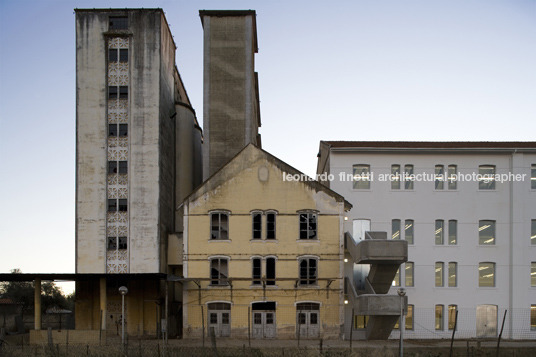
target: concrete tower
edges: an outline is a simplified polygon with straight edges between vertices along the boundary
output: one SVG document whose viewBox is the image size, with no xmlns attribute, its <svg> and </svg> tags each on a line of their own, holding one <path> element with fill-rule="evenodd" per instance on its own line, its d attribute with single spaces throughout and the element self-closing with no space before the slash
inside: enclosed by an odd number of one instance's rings
<svg viewBox="0 0 536 357">
<path fill-rule="evenodd" d="M 204 111 L 203 122 L 204 138 L 203 161 L 203 179 L 205 180 L 225 164 L 250 142 L 261 147 L 261 142 L 258 129 L 261 125 L 259 105 L 258 76 L 254 69 L 254 56 L 257 51 L 256 15 L 254 10 L 231 11 L 215 10 L 201 10 L 200 15 L 204 31 Z"/>
</svg>

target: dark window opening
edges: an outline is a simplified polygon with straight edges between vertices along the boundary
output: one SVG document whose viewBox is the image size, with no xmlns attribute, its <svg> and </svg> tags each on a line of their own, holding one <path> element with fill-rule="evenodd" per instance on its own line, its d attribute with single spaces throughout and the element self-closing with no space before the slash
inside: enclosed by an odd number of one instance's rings
<svg viewBox="0 0 536 357">
<path fill-rule="evenodd" d="M 121 174 L 127 174 L 128 172 L 128 162 L 126 161 L 119 161 L 119 168 L 118 172 Z"/>
<path fill-rule="evenodd" d="M 272 301 L 268 301 L 266 302 L 262 302 L 252 303 L 252 310 L 255 311 L 275 311 L 276 309 L 276 303 Z"/>
<path fill-rule="evenodd" d="M 274 213 L 269 213 L 266 215 L 267 219 L 267 232 L 266 239 L 276 239 L 276 224 L 275 226 L 276 214 Z"/>
<path fill-rule="evenodd" d="M 211 260 L 211 285 L 228 285 L 228 263 L 227 259 L 223 258 L 217 258 Z"/>
<path fill-rule="evenodd" d="M 275 263 L 276 259 L 274 258 L 267 258 L 266 261 L 266 285 L 275 285 L 275 280 L 276 276 L 275 269 Z"/>
<path fill-rule="evenodd" d="M 109 30 L 124 30 L 128 29 L 128 17 L 123 16 L 121 17 L 110 17 L 109 20 Z"/>
<path fill-rule="evenodd" d="M 108 199 L 108 210 L 109 212 L 113 212 L 117 211 L 117 200 L 115 199 Z"/>
<path fill-rule="evenodd" d="M 120 86 L 119 89 L 119 98 L 122 99 L 127 99 L 128 97 L 128 87 L 126 86 Z"/>
<path fill-rule="evenodd" d="M 254 258 L 252 261 L 252 279 L 253 277 L 252 284 L 255 285 L 260 285 L 261 283 L 261 259 L 259 258 Z"/>
<path fill-rule="evenodd" d="M 118 98 L 118 94 L 117 87 L 115 86 L 109 86 L 108 89 L 108 98 L 111 99 L 116 99 Z"/>
<path fill-rule="evenodd" d="M 317 280 L 317 260 L 314 258 L 307 258 L 300 261 L 300 272 L 299 270 L 300 285 L 312 285 L 316 284 Z"/>
<path fill-rule="evenodd" d="M 108 172 L 109 174 L 113 174 L 117 173 L 117 162 L 115 161 L 108 161 Z"/>
<path fill-rule="evenodd" d="M 253 234 L 252 238 L 255 239 L 261 239 L 262 228 L 262 215 L 259 213 L 254 213 L 252 217 L 253 221 Z"/>
<path fill-rule="evenodd" d="M 118 249 L 123 250 L 127 249 L 127 237 L 118 237 Z"/>
<path fill-rule="evenodd" d="M 121 211 L 126 212 L 127 210 L 127 199 L 120 199 L 118 200 L 119 202 L 119 211 Z"/>
<path fill-rule="evenodd" d="M 107 250 L 116 250 L 117 247 L 116 242 L 116 237 L 108 237 L 107 240 Z"/>
<path fill-rule="evenodd" d="M 119 136 L 122 137 L 127 137 L 128 135 L 128 124 L 119 124 Z"/>
<path fill-rule="evenodd" d="M 119 62 L 128 62 L 128 49 L 120 49 L 119 52 Z"/>
<path fill-rule="evenodd" d="M 117 129 L 117 124 L 109 124 L 108 127 L 108 136 L 111 137 L 117 137 L 118 132 Z"/>
<path fill-rule="evenodd" d="M 211 239 L 218 239 L 225 240 L 229 239 L 228 234 L 228 213 L 211 213 Z"/>
<path fill-rule="evenodd" d="M 108 54 L 108 58 L 109 62 L 117 62 L 118 58 L 118 56 L 117 49 L 109 49 Z"/>
</svg>

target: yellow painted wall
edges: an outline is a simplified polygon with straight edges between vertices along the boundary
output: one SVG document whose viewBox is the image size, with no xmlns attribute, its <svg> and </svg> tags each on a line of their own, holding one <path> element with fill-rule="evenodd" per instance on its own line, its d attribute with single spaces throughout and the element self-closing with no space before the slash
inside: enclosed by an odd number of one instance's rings
<svg viewBox="0 0 536 357">
<path fill-rule="evenodd" d="M 186 283 L 184 294 L 184 337 L 195 337 L 200 335 L 202 326 L 201 305 L 204 309 L 205 331 L 207 327 L 207 302 L 232 302 L 231 317 L 231 337 L 247 337 L 248 319 L 248 308 L 252 302 L 276 301 L 277 338 L 295 337 L 296 311 L 295 302 L 320 302 L 321 335 L 325 338 L 337 338 L 340 332 L 341 319 L 342 285 L 341 273 L 342 247 L 341 230 L 343 215 L 343 202 L 339 202 L 325 192 L 316 190 L 302 182 L 283 181 L 283 168 L 256 148 L 250 145 L 219 173 L 223 176 L 214 178 L 220 185 L 213 189 L 202 188 L 200 192 L 194 193 L 186 203 L 185 222 L 187 229 L 185 233 L 185 277 L 200 279 L 201 290 L 192 282 Z M 276 256 L 276 286 L 251 287 L 252 266 L 251 259 L 255 257 Z M 276 240 L 252 240 L 252 210 L 274 210 L 278 212 L 276 220 Z M 295 287 L 299 274 L 298 258 L 304 255 L 318 256 L 318 285 L 311 287 Z M 232 287 L 210 286 L 210 256 L 229 256 L 229 277 L 232 281 Z M 315 241 L 299 240 L 299 211 L 308 209 L 319 211 L 317 226 L 319 239 Z M 229 241 L 210 240 L 210 214 L 212 210 L 229 210 Z M 264 215 L 263 220 L 263 236 L 266 231 L 266 219 Z M 258 177 L 265 177 L 268 171 L 268 181 L 262 181 Z M 332 279 L 328 291 L 326 279 Z M 265 261 L 262 266 L 264 276 Z M 205 186 L 211 186 L 211 180 Z"/>
</svg>

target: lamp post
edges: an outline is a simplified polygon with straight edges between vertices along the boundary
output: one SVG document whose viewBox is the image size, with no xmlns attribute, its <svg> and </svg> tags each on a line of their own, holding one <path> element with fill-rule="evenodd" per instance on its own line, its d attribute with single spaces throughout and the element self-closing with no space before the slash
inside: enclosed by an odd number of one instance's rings
<svg viewBox="0 0 536 357">
<path fill-rule="evenodd" d="M 121 286 L 119 289 L 119 293 L 121 294 L 122 298 L 122 313 L 121 317 L 122 327 L 122 344 L 124 347 L 125 341 L 125 333 L 124 329 L 125 325 L 125 296 L 128 292 L 128 288 L 124 286 Z"/>
<path fill-rule="evenodd" d="M 404 298 L 406 294 L 406 292 L 404 288 L 400 288 L 397 292 L 401 299 L 400 302 L 401 307 L 400 308 L 400 317 L 399 321 L 400 337 L 400 357 L 403 357 L 403 333 L 405 325 L 404 322 Z"/>
</svg>

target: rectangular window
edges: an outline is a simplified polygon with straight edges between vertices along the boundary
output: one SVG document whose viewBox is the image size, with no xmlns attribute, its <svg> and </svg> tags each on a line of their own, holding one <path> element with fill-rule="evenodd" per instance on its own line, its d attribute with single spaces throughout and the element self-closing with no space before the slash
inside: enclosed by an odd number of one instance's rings
<svg viewBox="0 0 536 357">
<path fill-rule="evenodd" d="M 316 285 L 317 281 L 317 258 L 304 258 L 299 260 L 299 277 L 300 285 Z"/>
<path fill-rule="evenodd" d="M 405 165 L 404 168 L 405 176 L 404 178 L 405 184 L 404 186 L 406 190 L 413 190 L 414 188 L 414 178 L 415 180 L 414 173 L 414 166 L 412 165 Z"/>
<path fill-rule="evenodd" d="M 494 190 L 495 188 L 495 173 L 496 169 L 494 165 L 480 165 L 479 168 L 479 174 L 478 178 L 479 184 L 479 189 L 482 190 Z"/>
<path fill-rule="evenodd" d="M 405 220 L 405 239 L 408 243 L 409 244 L 413 244 L 414 242 L 414 221 L 412 220 Z"/>
<path fill-rule="evenodd" d="M 448 244 L 451 245 L 456 245 L 457 243 L 457 221 L 455 220 L 449 220 L 448 223 Z"/>
<path fill-rule="evenodd" d="M 531 287 L 536 287 L 536 262 L 531 262 Z"/>
<path fill-rule="evenodd" d="M 229 240 L 228 231 L 228 221 L 229 221 L 227 213 L 222 213 L 218 212 L 216 213 L 211 213 L 211 239 L 216 240 Z"/>
<path fill-rule="evenodd" d="M 121 250 L 126 250 L 127 248 L 127 237 L 118 237 L 118 249 Z"/>
<path fill-rule="evenodd" d="M 300 221 L 300 239 L 317 239 L 317 215 L 314 213 L 300 213 L 299 217 Z"/>
<path fill-rule="evenodd" d="M 414 285 L 414 263 L 412 262 L 406 262 L 405 265 L 405 286 L 408 287 L 413 287 Z"/>
<path fill-rule="evenodd" d="M 117 161 L 108 161 L 108 174 L 116 174 L 118 171 Z"/>
<path fill-rule="evenodd" d="M 400 239 L 401 220 L 399 219 L 393 219 L 392 222 L 392 239 Z"/>
<path fill-rule="evenodd" d="M 531 305 L 530 318 L 530 327 L 532 331 L 536 330 L 536 304 L 532 304 L 534 305 Z"/>
<path fill-rule="evenodd" d="M 456 287 L 457 285 L 457 263 L 455 262 L 449 262 L 448 265 L 448 286 L 451 287 Z"/>
<path fill-rule="evenodd" d="M 119 52 L 119 62 L 123 62 L 124 63 L 128 62 L 128 49 L 120 49 Z"/>
<path fill-rule="evenodd" d="M 444 306 L 442 305 L 435 305 L 435 330 L 443 330 L 443 314 Z"/>
<path fill-rule="evenodd" d="M 261 279 L 262 275 L 261 270 L 261 259 L 259 258 L 253 258 L 252 261 L 252 285 L 260 285 L 261 283 Z"/>
<path fill-rule="evenodd" d="M 116 250 L 117 248 L 117 241 L 116 237 L 108 237 L 107 240 L 107 250 Z"/>
<path fill-rule="evenodd" d="M 276 277 L 276 272 L 275 265 L 276 259 L 272 257 L 268 257 L 270 258 L 266 258 L 266 285 L 275 285 L 276 281 L 275 279 Z"/>
<path fill-rule="evenodd" d="M 443 245 L 444 241 L 444 220 L 436 220 L 435 223 L 435 244 L 438 245 Z"/>
<path fill-rule="evenodd" d="M 400 285 L 400 268 L 399 268 L 396 273 L 392 283 L 392 286 L 397 287 L 401 286 Z"/>
<path fill-rule="evenodd" d="M 228 260 L 225 258 L 213 258 L 210 262 L 211 270 L 210 275 L 211 273 L 211 285 L 228 285 Z"/>
<path fill-rule="evenodd" d="M 111 99 L 117 99 L 118 97 L 118 90 L 117 86 L 109 86 L 108 89 L 108 98 Z"/>
<path fill-rule="evenodd" d="M 274 213 L 267 213 L 266 216 L 267 224 L 267 228 L 266 239 L 276 239 L 276 214 Z"/>
<path fill-rule="evenodd" d="M 117 124 L 109 124 L 108 127 L 108 136 L 111 137 L 117 137 L 118 135 Z"/>
<path fill-rule="evenodd" d="M 253 213 L 252 216 L 252 238 L 255 239 L 261 239 L 262 233 L 262 214 L 260 213 Z"/>
<path fill-rule="evenodd" d="M 109 30 L 124 30 L 128 29 L 128 17 L 123 16 L 119 17 L 113 16 L 114 17 L 109 17 Z"/>
<path fill-rule="evenodd" d="M 119 98 L 122 99 L 127 99 L 128 97 L 128 87 L 126 86 L 120 86 L 119 89 Z"/>
<path fill-rule="evenodd" d="M 479 244 L 482 245 L 494 245 L 495 243 L 495 221 L 489 220 L 480 220 L 479 223 Z"/>
<path fill-rule="evenodd" d="M 531 167 L 531 189 L 536 189 L 536 164 L 532 164 Z"/>
<path fill-rule="evenodd" d="M 531 235 L 530 240 L 532 245 L 536 245 L 536 219 L 532 219 L 531 222 Z"/>
<path fill-rule="evenodd" d="M 354 315 L 354 329 L 364 329 L 368 326 L 367 325 L 369 319 L 369 316 L 363 315 Z"/>
<path fill-rule="evenodd" d="M 126 161 L 119 161 L 119 174 L 127 174 L 128 172 L 128 162 Z"/>
<path fill-rule="evenodd" d="M 438 287 L 442 287 L 444 286 L 443 277 L 444 263 L 442 262 L 436 262 L 435 265 L 435 286 Z"/>
<path fill-rule="evenodd" d="M 111 62 L 117 62 L 118 58 L 118 54 L 117 49 L 113 48 L 115 49 L 109 49 L 108 52 L 108 61 Z"/>
<path fill-rule="evenodd" d="M 353 189 L 370 189 L 370 183 L 371 179 L 370 174 L 370 165 L 359 164 L 353 166 Z"/>
<path fill-rule="evenodd" d="M 128 124 L 119 124 L 119 136 L 122 137 L 127 137 L 128 135 Z"/>
<path fill-rule="evenodd" d="M 438 190 L 443 190 L 444 188 L 444 165 L 436 165 L 435 168 L 435 179 L 434 177 L 435 183 L 435 189 Z"/>
<path fill-rule="evenodd" d="M 449 305 L 448 308 L 448 330 L 453 330 L 455 326 L 456 317 L 457 305 Z"/>
<path fill-rule="evenodd" d="M 391 168 L 391 189 L 395 190 L 399 190 L 401 186 L 400 183 L 401 183 L 400 170 L 400 165 L 392 165 Z"/>
<path fill-rule="evenodd" d="M 456 190 L 457 188 L 457 165 L 449 165 L 448 168 L 448 189 L 451 190 Z"/>
<path fill-rule="evenodd" d="M 117 200 L 115 199 L 108 199 L 108 212 L 116 212 L 117 210 Z"/>
<path fill-rule="evenodd" d="M 118 207 L 119 211 L 126 212 L 127 210 L 127 199 L 120 199 L 118 200 L 119 202 Z"/>
<path fill-rule="evenodd" d="M 481 262 L 483 263 L 479 263 L 479 287 L 495 287 L 495 263 L 487 262 Z"/>
</svg>

